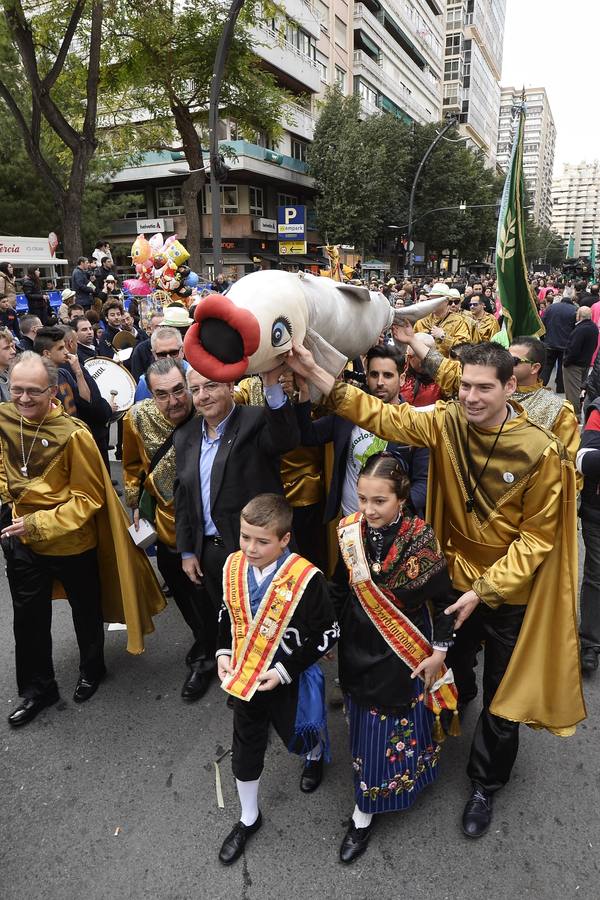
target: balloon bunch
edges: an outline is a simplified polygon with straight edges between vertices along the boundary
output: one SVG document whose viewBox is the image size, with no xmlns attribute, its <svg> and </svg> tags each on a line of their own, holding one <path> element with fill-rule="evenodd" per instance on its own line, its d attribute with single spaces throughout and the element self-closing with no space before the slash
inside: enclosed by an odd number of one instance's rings
<svg viewBox="0 0 600 900">
<path fill-rule="evenodd" d="M 175 299 L 184 300 L 192 294 L 192 290 L 199 282 L 199 276 L 185 264 L 190 254 L 174 234 L 163 241 L 163 234 L 157 233 L 147 240 L 144 234 L 138 235 L 131 248 L 131 259 L 136 271 L 136 277 L 123 281 L 123 287 L 130 293 L 137 296 L 147 296 L 157 289 L 165 291 Z"/>
</svg>

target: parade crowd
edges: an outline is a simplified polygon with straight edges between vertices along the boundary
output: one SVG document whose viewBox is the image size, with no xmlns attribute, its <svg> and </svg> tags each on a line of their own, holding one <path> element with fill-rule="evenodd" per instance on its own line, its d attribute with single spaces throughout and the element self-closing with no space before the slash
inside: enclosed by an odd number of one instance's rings
<svg viewBox="0 0 600 900">
<path fill-rule="evenodd" d="M 349 361 L 337 379 L 320 366 L 309 349 L 291 342 L 276 369 L 226 384 L 208 378 L 185 361 L 184 338 L 194 318 L 194 297 L 168 304 L 145 320 L 135 300 L 125 302 L 107 245 L 98 244 L 91 261 L 81 257 L 55 311 L 34 268 L 23 281 L 29 311 L 18 316 L 13 266 L 0 263 L 0 535 L 14 611 L 15 663 L 19 702 L 7 719 L 13 728 L 23 727 L 60 698 L 52 661 L 51 599 L 67 597 L 81 660 L 73 701 L 89 702 L 105 678 L 104 622 L 126 623 L 128 651 L 139 654 L 171 597 L 190 632 L 180 697 L 198 703 L 216 681 L 232 717 L 232 765 L 242 813 L 218 851 L 222 864 L 233 864 L 263 823 L 258 793 L 271 725 L 290 752 L 301 756 L 300 790 L 317 790 L 331 756 L 321 658 L 337 659 L 338 684 L 349 729 L 355 806 L 338 855 L 346 865 L 365 852 L 379 814 L 409 809 L 423 789 L 437 779 L 443 740 L 458 735 L 464 707 L 482 697 L 466 765 L 471 788 L 461 819 L 465 836 L 478 839 L 489 830 L 496 793 L 508 782 L 518 752 L 520 723 L 568 737 L 585 715 L 580 674 L 596 672 L 600 647 L 600 304 L 597 285 L 546 277 L 531 279 L 546 335 L 517 335 L 504 347 L 494 278 L 392 279 L 368 284 L 399 308 L 439 299 L 434 311 L 413 323 L 401 318 L 364 356 Z M 119 418 L 114 400 L 103 395 L 85 363 L 98 357 L 115 358 L 124 347 L 132 350 L 123 364 L 135 383 L 135 403 Z M 586 554 L 580 595 L 577 599 L 577 494 Z M 118 485 L 115 459 L 122 462 L 123 492 Z M 212 291 L 228 289 L 222 276 Z"/>
</svg>

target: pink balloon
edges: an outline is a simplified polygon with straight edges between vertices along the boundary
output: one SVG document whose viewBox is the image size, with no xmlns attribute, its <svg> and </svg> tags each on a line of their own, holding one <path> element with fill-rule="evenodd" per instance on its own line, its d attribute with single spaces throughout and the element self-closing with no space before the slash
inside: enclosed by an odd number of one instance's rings
<svg viewBox="0 0 600 900">
<path fill-rule="evenodd" d="M 140 279 L 135 279 L 131 278 L 123 282 L 123 286 L 129 293 L 140 296 L 146 296 L 150 294 L 152 290 L 148 283 Z"/>
</svg>

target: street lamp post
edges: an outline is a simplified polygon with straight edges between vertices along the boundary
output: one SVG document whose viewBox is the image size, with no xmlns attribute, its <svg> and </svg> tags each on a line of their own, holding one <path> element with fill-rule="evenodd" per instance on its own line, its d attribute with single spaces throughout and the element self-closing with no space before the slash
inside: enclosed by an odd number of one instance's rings
<svg viewBox="0 0 600 900">
<path fill-rule="evenodd" d="M 414 178 L 411 190 L 409 202 L 407 234 L 406 268 L 409 279 L 412 274 L 412 242 L 413 220 L 414 202 L 417 184 L 424 166 L 435 147 L 448 131 L 456 124 L 457 120 L 455 116 L 451 116 L 442 130 L 436 136 L 426 151 L 419 165 Z"/>
<path fill-rule="evenodd" d="M 209 105 L 209 120 L 210 142 L 209 146 L 210 166 L 211 209 L 213 251 L 213 262 L 214 278 L 222 272 L 221 249 L 221 220 L 220 197 L 220 182 L 223 175 L 223 165 L 218 148 L 218 123 L 219 101 L 225 66 L 237 19 L 242 8 L 244 0 L 233 0 L 229 9 L 218 44 L 215 56 L 211 85 Z"/>
</svg>

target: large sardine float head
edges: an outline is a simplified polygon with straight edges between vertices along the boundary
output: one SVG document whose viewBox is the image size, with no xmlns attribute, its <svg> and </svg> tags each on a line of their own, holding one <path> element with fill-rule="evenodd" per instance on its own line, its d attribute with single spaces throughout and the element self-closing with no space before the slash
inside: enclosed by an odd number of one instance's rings
<svg viewBox="0 0 600 900">
<path fill-rule="evenodd" d="M 194 315 L 195 323 L 189 328 L 184 341 L 186 359 L 194 369 L 209 379 L 219 382 L 228 382 L 241 379 L 244 375 L 270 371 L 278 365 L 280 356 L 291 349 L 292 341 L 303 343 L 307 326 L 307 305 L 298 275 L 277 270 L 270 270 L 250 274 L 234 284 L 226 294 L 212 294 L 199 301 Z"/>
</svg>

